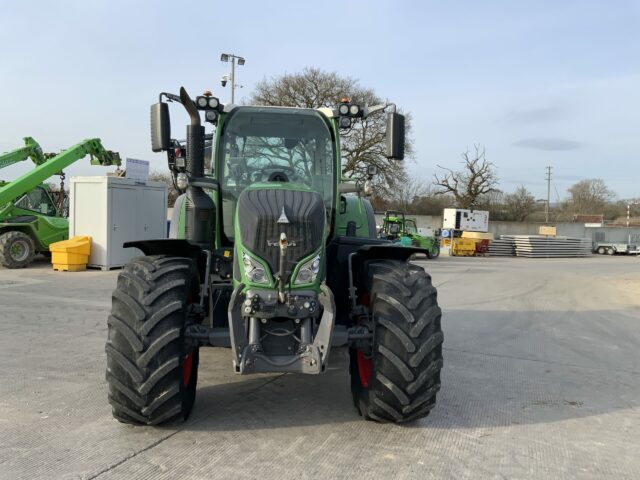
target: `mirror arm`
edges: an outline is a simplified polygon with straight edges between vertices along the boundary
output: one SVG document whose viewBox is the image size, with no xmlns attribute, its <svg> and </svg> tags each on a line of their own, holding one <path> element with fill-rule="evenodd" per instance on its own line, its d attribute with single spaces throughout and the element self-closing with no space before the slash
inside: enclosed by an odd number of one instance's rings
<svg viewBox="0 0 640 480">
<path fill-rule="evenodd" d="M 206 177 L 197 177 L 199 178 L 194 178 L 190 180 L 190 185 L 203 188 L 219 191 L 220 187 L 218 180 Z"/>
<path fill-rule="evenodd" d="M 161 92 L 159 95 L 159 102 L 162 102 L 162 96 L 166 97 L 169 102 L 174 101 L 182 104 L 182 102 L 181 98 L 177 95 L 171 93 L 165 92 Z"/>
<path fill-rule="evenodd" d="M 384 104 L 380 104 L 369 107 L 365 107 L 363 111 L 363 118 L 366 118 L 372 114 L 376 113 L 380 111 L 384 111 L 388 106 L 390 109 L 390 113 L 396 113 L 396 104 L 394 103 L 385 102 Z"/>
<path fill-rule="evenodd" d="M 360 185 L 356 182 L 342 182 L 338 184 L 338 189 L 339 193 L 360 193 L 362 190 L 362 186 Z"/>
</svg>

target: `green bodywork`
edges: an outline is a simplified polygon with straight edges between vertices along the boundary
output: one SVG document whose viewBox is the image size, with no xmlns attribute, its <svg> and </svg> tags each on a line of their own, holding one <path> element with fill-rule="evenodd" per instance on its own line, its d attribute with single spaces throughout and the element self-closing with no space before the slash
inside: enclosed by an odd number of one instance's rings
<svg viewBox="0 0 640 480">
<path fill-rule="evenodd" d="M 359 195 L 339 193 L 338 183 L 347 182 L 351 179 L 340 178 L 341 163 L 338 119 L 327 115 L 320 109 L 309 111 L 320 116 L 331 134 L 333 180 L 330 185 L 325 185 L 325 191 L 320 193 L 331 195 L 331 208 L 327 208 L 327 214 L 325 218 L 325 234 L 319 249 L 298 262 L 285 286 L 287 291 L 299 289 L 320 292 L 320 285 L 325 279 L 326 273 L 325 256 L 326 246 L 334 237 L 345 235 L 349 222 L 355 222 L 355 237 L 375 238 L 375 224 L 371 210 L 372 220 L 368 221 L 365 203 L 369 201 Z M 236 212 L 234 207 L 231 215 L 224 215 L 223 222 L 234 221 L 232 226 L 220 225 L 220 218 L 215 231 L 215 237 L 212 250 L 233 248 L 234 257 L 240 266 L 241 278 L 234 278 L 233 285 L 244 284 L 247 288 L 273 290 L 276 284 L 275 272 L 271 272 L 266 262 L 242 244 Z M 230 112 L 221 113 L 217 121 L 217 127 L 212 140 L 213 144 L 212 159 L 218 159 L 224 142 L 223 133 L 225 124 L 233 112 L 253 107 L 237 107 Z M 255 189 L 269 189 L 311 191 L 315 190 L 306 184 L 291 182 L 270 182 L 255 182 L 245 187 L 246 190 Z M 302 284 L 294 284 L 299 271 L 306 263 L 316 257 L 320 256 L 320 266 L 318 274 L 313 282 Z M 268 283 L 254 283 L 247 277 L 243 263 L 243 254 L 247 255 L 265 270 Z M 174 238 L 185 238 L 186 210 L 186 202 L 177 201 L 176 206 L 179 210 L 173 212 L 172 221 L 176 223 Z M 219 190 L 210 190 L 209 194 L 213 200 L 217 210 L 229 210 L 228 205 L 220 207 L 219 202 L 223 201 L 225 187 L 221 186 Z M 233 247 L 223 244 L 222 233 L 225 228 L 232 228 L 235 233 Z M 222 178 L 220 170 L 222 163 L 214 160 L 212 164 L 213 171 L 209 176 L 218 180 Z M 289 116 L 297 111 L 292 109 L 282 109 L 283 116 Z"/>
<path fill-rule="evenodd" d="M 67 219 L 60 216 L 51 197 L 49 189 L 46 185 L 39 185 L 21 195 L 12 202 L 7 203 L 0 207 L 0 235 L 9 231 L 20 231 L 30 236 L 34 242 L 37 252 L 47 252 L 49 244 L 63 240 L 68 239 L 69 225 Z"/>
<path fill-rule="evenodd" d="M 32 158 L 36 167 L 15 180 L 8 182 L 0 182 L 0 235 L 10 231 L 20 231 L 30 236 L 39 252 L 47 252 L 51 243 L 67 239 L 69 234 L 68 220 L 62 217 L 56 208 L 49 189 L 43 182 L 62 171 L 67 167 L 88 155 L 91 155 L 91 164 L 105 166 L 121 164 L 119 154 L 105 150 L 99 139 L 87 139 L 54 156 L 44 155 L 33 139 L 26 137 L 25 142 L 27 146 L 0 156 L 0 164 L 6 166 L 11 163 L 17 163 L 19 158 Z"/>
<path fill-rule="evenodd" d="M 380 232 L 380 237 L 394 241 L 406 246 L 415 246 L 427 249 L 430 253 L 434 257 L 439 255 L 439 243 L 436 237 L 422 236 L 418 234 L 417 226 L 415 218 L 406 218 L 403 213 L 398 214 L 395 212 L 392 214 L 387 212 L 384 219 L 382 228 Z"/>
<path fill-rule="evenodd" d="M 1 169 L 30 158 L 36 166 L 44 163 L 47 159 L 40 146 L 32 137 L 23 137 L 25 144 L 24 146 L 2 154 L 0 154 L 0 169 Z"/>
</svg>

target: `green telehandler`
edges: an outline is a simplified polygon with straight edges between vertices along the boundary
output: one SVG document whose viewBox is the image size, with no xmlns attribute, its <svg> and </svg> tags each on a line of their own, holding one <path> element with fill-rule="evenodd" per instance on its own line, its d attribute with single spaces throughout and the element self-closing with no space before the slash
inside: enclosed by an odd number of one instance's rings
<svg viewBox="0 0 640 480">
<path fill-rule="evenodd" d="M 18 154 L 16 150 L 0 156 L 0 166 L 7 166 L 31 157 L 37 167 L 11 182 L 0 182 L 0 265 L 11 269 L 27 267 L 32 261 L 36 253 L 48 254 L 49 244 L 67 239 L 69 234 L 69 223 L 57 206 L 50 189 L 44 182 L 50 177 L 60 173 L 65 168 L 88 155 L 91 157 L 91 164 L 105 166 L 120 165 L 119 154 L 105 150 L 99 139 L 87 139 L 56 155 L 44 154 L 35 141 L 27 137 L 24 141 L 28 144 Z"/>
<path fill-rule="evenodd" d="M 419 234 L 415 218 L 406 218 L 404 212 L 392 210 L 386 211 L 382 226 L 379 233 L 379 237 L 385 239 L 407 246 L 418 246 L 426 250 L 428 259 L 434 259 L 438 257 L 440 253 L 440 246 L 437 236 L 424 236 Z"/>
<path fill-rule="evenodd" d="M 24 146 L 2 154 L 0 154 L 0 169 L 10 166 L 30 158 L 36 166 L 37 166 L 45 162 L 50 155 L 44 154 L 39 144 L 31 137 L 23 137 L 25 144 Z"/>
<path fill-rule="evenodd" d="M 334 108 L 319 109 L 221 105 L 217 98 L 205 95 L 192 99 L 182 87 L 179 95 L 163 93 L 151 108 L 152 151 L 167 151 L 169 167 L 181 192 L 173 211 L 170 239 L 129 242 L 124 247 L 136 247 L 145 254 L 123 267 L 113 294 L 106 347 L 108 396 L 115 419 L 133 425 L 156 425 L 186 419 L 195 401 L 200 347 L 230 348 L 230 367 L 238 374 L 273 372 L 320 374 L 327 370 L 331 350 L 342 347 L 349 348 L 351 388 L 355 405 L 364 418 L 381 422 L 405 422 L 426 416 L 435 404 L 440 385 L 443 334 L 436 290 L 424 269 L 407 261 L 414 253 L 427 253 L 422 247 L 403 247 L 376 237 L 375 218 L 363 195 L 370 191 L 369 178 L 350 183 L 341 178 L 340 134 L 360 120 L 386 112 L 388 158 L 402 160 L 404 156 L 404 119 L 391 103 L 369 107 L 343 101 Z M 170 102 L 181 103 L 190 116 L 185 145 L 171 139 L 169 109 Z M 204 175 L 204 149 L 209 139 L 212 144 L 213 174 Z M 205 134 L 202 118 L 215 126 L 214 134 Z"/>
</svg>

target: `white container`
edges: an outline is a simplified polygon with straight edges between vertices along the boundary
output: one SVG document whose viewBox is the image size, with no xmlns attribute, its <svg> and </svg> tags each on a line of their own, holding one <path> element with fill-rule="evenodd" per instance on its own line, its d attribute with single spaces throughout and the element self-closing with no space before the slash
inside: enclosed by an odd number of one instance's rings
<svg viewBox="0 0 640 480">
<path fill-rule="evenodd" d="M 478 232 L 488 232 L 489 215 L 488 211 L 446 208 L 443 213 L 443 229 L 451 229 Z"/>
<path fill-rule="evenodd" d="M 136 248 L 122 248 L 124 243 L 130 241 L 166 238 L 167 220 L 167 186 L 161 182 L 141 183 L 129 178 L 99 176 L 72 177 L 70 187 L 70 236 L 85 235 L 92 237 L 91 253 L 88 266 L 100 268 L 104 270 L 123 266 L 132 259 L 143 254 Z"/>
</svg>

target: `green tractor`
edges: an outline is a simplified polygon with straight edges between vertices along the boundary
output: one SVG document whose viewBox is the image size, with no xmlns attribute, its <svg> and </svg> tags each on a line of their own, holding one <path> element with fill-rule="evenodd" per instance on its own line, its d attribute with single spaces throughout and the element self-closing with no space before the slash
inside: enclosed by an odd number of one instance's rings
<svg viewBox="0 0 640 480">
<path fill-rule="evenodd" d="M 69 234 L 69 223 L 61 210 L 62 201 L 57 204 L 49 187 L 43 182 L 52 176 L 61 173 L 63 169 L 90 154 L 92 165 L 120 165 L 120 156 L 116 153 L 105 150 L 99 139 L 87 139 L 58 154 L 43 154 L 38 144 L 29 137 L 25 137 L 25 147 L 0 155 L 0 168 L 30 158 L 34 161 L 36 167 L 11 182 L 0 182 L 0 265 L 8 269 L 24 268 L 30 264 L 37 253 L 48 255 L 50 243 L 67 239 Z M 64 195 L 64 187 L 60 193 Z"/>
<path fill-rule="evenodd" d="M 437 236 L 430 237 L 419 235 L 415 219 L 411 218 L 406 218 L 404 212 L 394 211 L 386 211 L 382 226 L 378 237 L 399 243 L 405 246 L 417 246 L 426 250 L 426 254 L 429 259 L 434 259 L 438 257 L 440 253 L 440 246 Z"/>
<path fill-rule="evenodd" d="M 169 239 L 128 242 L 125 246 L 139 248 L 145 256 L 133 260 L 121 271 L 113 294 L 106 347 L 108 396 L 115 419 L 133 425 L 156 425 L 186 419 L 195 401 L 200 347 L 230 348 L 230 367 L 238 374 L 277 372 L 320 374 L 326 371 L 333 348 L 349 348 L 351 385 L 355 405 L 364 418 L 381 422 L 404 422 L 426 416 L 435 404 L 442 364 L 441 312 L 430 276 L 420 267 L 406 261 L 414 253 L 427 253 L 421 247 L 402 247 L 376 237 L 374 212 L 362 194 L 370 189 L 366 181 L 350 183 L 341 178 L 340 133 L 359 120 L 387 111 L 387 157 L 400 160 L 404 157 L 404 119 L 391 103 L 370 107 L 343 102 L 335 108 L 314 109 L 225 105 L 212 96 L 189 97 L 183 87 L 178 95 L 163 93 L 151 109 L 152 151 L 167 151 L 169 166 L 182 194 L 175 205 Z M 190 116 L 185 145 L 170 138 L 169 102 L 180 102 Z M 204 149 L 209 140 L 212 145 L 213 174 L 204 175 Z M 216 126 L 213 134 L 206 134 L 200 117 Z"/>
</svg>

